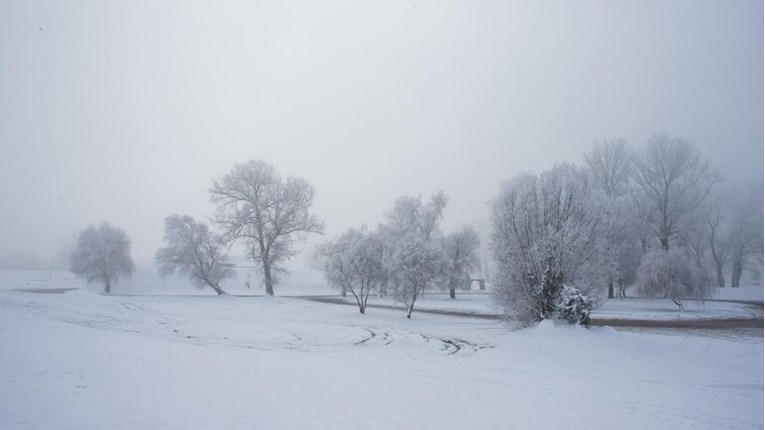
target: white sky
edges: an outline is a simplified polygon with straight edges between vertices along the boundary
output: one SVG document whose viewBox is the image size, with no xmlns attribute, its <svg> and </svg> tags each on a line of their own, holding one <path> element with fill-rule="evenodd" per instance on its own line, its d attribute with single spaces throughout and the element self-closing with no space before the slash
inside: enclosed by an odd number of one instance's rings
<svg viewBox="0 0 765 430">
<path fill-rule="evenodd" d="M 444 226 L 448 231 L 469 222 L 487 228 L 488 211 L 485 204 L 498 190 L 499 182 L 525 170 L 540 171 L 559 161 L 581 162 L 581 153 L 597 140 L 624 136 L 634 148 L 658 130 L 689 139 L 730 178 L 763 180 L 763 6 L 762 0 L 508 1 L 345 1 L 333 2 L 7 1 L 0 2 L 0 255 L 19 252 L 49 257 L 63 241 L 90 223 L 107 220 L 128 231 L 137 263 L 148 263 L 162 243 L 162 221 L 171 212 L 203 218 L 212 214 L 207 192 L 212 180 L 228 172 L 234 163 L 258 158 L 274 164 L 282 173 L 305 177 L 317 187 L 315 211 L 326 223 L 328 237 L 360 224 L 376 224 L 398 195 L 431 194 L 441 188 L 451 197 Z"/>
</svg>

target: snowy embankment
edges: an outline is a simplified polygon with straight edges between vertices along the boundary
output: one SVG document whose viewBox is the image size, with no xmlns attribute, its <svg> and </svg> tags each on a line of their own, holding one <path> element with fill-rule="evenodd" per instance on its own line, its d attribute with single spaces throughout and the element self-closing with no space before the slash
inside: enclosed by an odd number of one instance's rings
<svg viewBox="0 0 765 430">
<path fill-rule="evenodd" d="M 410 322 L 398 310 L 372 309 L 362 316 L 351 307 L 322 304 L 291 297 L 137 296 L 103 296 L 85 288 L 60 294 L 38 294 L 15 291 L 6 284 L 0 292 L 0 428 L 27 429 L 125 429 L 144 428 L 163 429 L 440 428 L 578 428 L 667 429 L 690 428 L 761 428 L 763 424 L 763 334 L 741 332 L 724 334 L 671 331 L 666 333 L 620 332 L 604 327 L 592 330 L 548 324 L 511 333 L 495 321 L 416 313 Z"/>
</svg>

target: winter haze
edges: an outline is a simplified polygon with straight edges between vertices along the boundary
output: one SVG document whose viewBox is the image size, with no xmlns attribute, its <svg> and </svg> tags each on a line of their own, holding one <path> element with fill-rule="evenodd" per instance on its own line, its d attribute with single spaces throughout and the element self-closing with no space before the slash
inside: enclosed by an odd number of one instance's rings
<svg viewBox="0 0 765 430">
<path fill-rule="evenodd" d="M 727 180 L 760 182 L 763 175 L 763 5 L 761 1 L 563 1 L 431 2 L 418 0 L 375 2 L 116 2 L 4 1 L 0 7 L 0 255 L 26 253 L 47 259 L 86 225 L 106 220 L 124 229 L 132 240 L 135 262 L 147 265 L 162 244 L 163 219 L 174 212 L 202 219 L 213 214 L 207 189 L 236 163 L 258 158 L 273 164 L 280 173 L 304 177 L 317 188 L 314 211 L 325 221 L 327 238 L 363 223 L 376 225 L 398 195 L 428 195 L 442 188 L 450 198 L 443 225 L 449 231 L 470 222 L 484 235 L 488 227 L 487 201 L 499 191 L 499 183 L 521 172 L 545 170 L 560 161 L 582 162 L 582 153 L 598 140 L 623 136 L 633 148 L 659 130 L 694 142 L 707 160 L 721 167 Z"/>
</svg>

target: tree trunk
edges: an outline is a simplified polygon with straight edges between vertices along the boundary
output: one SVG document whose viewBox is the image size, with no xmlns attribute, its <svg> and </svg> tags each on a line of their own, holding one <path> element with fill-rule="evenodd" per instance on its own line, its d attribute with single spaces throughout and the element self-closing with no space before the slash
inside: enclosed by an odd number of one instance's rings
<svg viewBox="0 0 765 430">
<path fill-rule="evenodd" d="M 456 299 L 456 294 L 455 289 L 454 287 L 450 287 L 449 294 L 451 299 Z"/>
<path fill-rule="evenodd" d="M 662 251 L 663 250 L 669 250 L 669 246 L 668 237 L 664 237 L 660 238 Z"/>
<path fill-rule="evenodd" d="M 609 281 L 608 284 L 608 297 L 609 299 L 613 299 L 614 297 L 614 286 L 613 281 Z"/>
<path fill-rule="evenodd" d="M 739 258 L 735 258 L 732 269 L 731 280 L 731 287 L 738 288 L 740 283 L 740 278 L 743 271 L 742 264 Z"/>
<path fill-rule="evenodd" d="M 411 319 L 411 315 L 413 311 L 414 305 L 417 297 L 417 293 L 416 289 L 414 294 L 413 294 L 411 303 L 408 307 L 408 311 L 407 318 L 410 319 Z"/>
<path fill-rule="evenodd" d="M 347 291 L 345 287 L 342 287 L 341 291 L 341 295 L 342 297 L 346 297 L 347 295 Z"/>
<path fill-rule="evenodd" d="M 678 306 L 680 311 L 684 311 L 684 307 L 681 302 L 678 301 L 673 298 L 674 299 L 671 299 L 673 302 L 674 303 Z"/>
<path fill-rule="evenodd" d="M 226 294 L 224 290 L 222 290 L 219 286 L 215 285 L 210 285 L 213 290 L 219 295 L 223 295 Z"/>
<path fill-rule="evenodd" d="M 743 264 L 741 256 L 742 254 L 738 248 L 731 254 L 733 255 L 731 269 L 731 287 L 739 287 L 740 282 L 740 278 L 743 272 Z"/>
<path fill-rule="evenodd" d="M 105 293 L 110 294 L 110 281 L 108 277 L 104 279 L 105 289 Z"/>
<path fill-rule="evenodd" d="M 725 287 L 725 279 L 723 273 L 723 269 L 722 264 L 716 264 L 716 268 L 718 281 L 718 286 L 721 288 Z"/>
<path fill-rule="evenodd" d="M 270 264 L 265 261 L 264 260 L 263 264 L 265 280 L 266 292 L 267 295 L 272 296 L 274 295 L 272 278 Z"/>
</svg>

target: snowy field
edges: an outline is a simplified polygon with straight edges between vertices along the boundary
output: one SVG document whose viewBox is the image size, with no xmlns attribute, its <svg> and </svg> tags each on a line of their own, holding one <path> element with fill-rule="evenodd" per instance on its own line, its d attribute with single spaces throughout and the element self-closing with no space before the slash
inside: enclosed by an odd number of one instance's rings
<svg viewBox="0 0 765 430">
<path fill-rule="evenodd" d="M 5 429 L 326 429 L 426 429 L 505 428 L 736 429 L 763 428 L 763 330 L 733 331 L 667 330 L 663 332 L 619 331 L 608 328 L 583 329 L 546 323 L 534 328 L 511 332 L 495 321 L 419 313 L 406 321 L 403 311 L 372 308 L 363 316 L 353 307 L 319 303 L 287 296 L 333 294 L 316 272 L 300 272 L 277 289 L 277 297 L 218 297 L 201 294 L 176 281 L 151 285 L 150 274 L 114 289 L 119 295 L 105 296 L 62 273 L 0 272 L 0 428 Z M 488 309 L 487 294 L 457 295 L 463 309 Z M 444 308 L 450 300 L 430 293 L 418 305 Z M 256 283 L 248 291 L 241 275 L 228 291 L 260 293 Z M 61 295 L 23 292 L 18 289 L 60 288 Z M 639 311 L 652 316 L 662 311 Z"/>
</svg>

